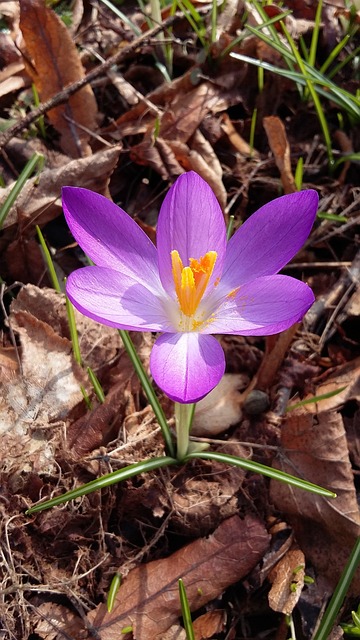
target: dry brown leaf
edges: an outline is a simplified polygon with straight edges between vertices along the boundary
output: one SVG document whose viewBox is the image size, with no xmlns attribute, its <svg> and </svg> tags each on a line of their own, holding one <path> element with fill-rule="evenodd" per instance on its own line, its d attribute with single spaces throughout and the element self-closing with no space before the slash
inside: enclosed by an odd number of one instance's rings
<svg viewBox="0 0 360 640">
<path fill-rule="evenodd" d="M 70 410 L 82 400 L 80 385 L 85 383 L 83 373 L 73 360 L 70 341 L 57 335 L 49 325 L 36 319 L 29 313 L 20 311 L 10 315 L 12 327 L 20 337 L 22 373 L 13 371 L 10 375 L 4 375 L 0 381 L 0 423 L 1 449 L 11 454 L 3 456 L 2 468 L 12 474 L 34 471 L 47 473 L 55 471 L 51 439 L 52 425 L 58 421 L 64 420 Z"/>
<path fill-rule="evenodd" d="M 297 540 L 307 559 L 311 560 L 318 573 L 318 578 L 325 582 L 327 588 L 331 589 L 337 581 L 355 541 L 360 533 L 360 516 L 356 496 L 345 431 L 341 415 L 336 413 L 324 412 L 314 416 L 302 411 L 290 414 L 283 426 L 281 434 L 282 452 L 273 465 L 277 468 L 334 491 L 337 495 L 337 499 L 327 499 L 276 481 L 271 481 L 271 497 L 276 506 L 285 514 L 295 530 Z"/>
<path fill-rule="evenodd" d="M 336 368 L 335 372 L 324 382 L 317 386 L 315 392 L 307 396 L 305 400 L 337 391 L 342 388 L 345 387 L 341 392 L 328 398 L 323 399 L 317 403 L 311 403 L 304 405 L 303 409 L 310 414 L 315 414 L 319 409 L 323 412 L 340 408 L 346 402 L 350 400 L 356 400 L 360 403 L 360 356 L 347 363 Z"/>
<path fill-rule="evenodd" d="M 226 588 L 239 580 L 251 570 L 261 558 L 268 546 L 269 537 L 262 523 L 251 515 L 242 520 L 236 515 L 221 524 L 210 537 L 197 540 L 165 559 L 155 561 L 137 568 L 130 572 L 120 589 L 113 611 L 109 614 L 105 605 L 101 605 L 87 616 L 101 636 L 101 640 L 118 640 L 124 627 L 132 626 L 134 640 L 161 638 L 163 633 L 176 622 L 181 613 L 178 586 L 179 577 L 183 579 L 191 610 L 197 610 L 216 597 Z"/>
<path fill-rule="evenodd" d="M 260 156 L 258 151 L 250 147 L 250 146 L 241 136 L 236 130 L 229 117 L 227 113 L 221 114 L 221 128 L 227 136 L 230 142 L 235 149 L 242 155 L 246 157 L 253 156 L 259 158 Z"/>
<path fill-rule="evenodd" d="M 45 102 L 67 86 L 83 78 L 85 74 L 76 46 L 66 26 L 53 10 L 46 6 L 44 0 L 22 0 L 20 4 L 21 11 L 20 18 L 20 27 L 25 41 L 27 53 L 34 60 L 32 65 L 27 64 L 27 69 L 37 88 L 42 101 Z M 96 129 L 97 104 L 91 87 L 87 85 L 68 98 L 67 103 L 50 110 L 48 114 L 49 119 L 61 136 L 60 144 L 63 151 L 72 157 L 76 158 L 91 154 L 91 149 L 88 143 L 91 134 L 76 126 L 77 124 L 91 131 Z"/>
<path fill-rule="evenodd" d="M 213 173 L 219 177 L 219 180 L 222 175 L 222 169 L 221 164 L 215 152 L 213 147 L 210 143 L 198 128 L 194 133 L 194 134 L 191 140 L 191 150 L 197 152 L 202 158 L 206 163 Z M 225 198 L 225 204 L 226 202 L 226 196 Z"/>
<path fill-rule="evenodd" d="M 225 630 L 226 615 L 224 610 L 214 609 L 216 610 L 209 611 L 196 619 L 193 623 L 193 629 L 195 637 L 195 640 L 210 640 Z"/>
<path fill-rule="evenodd" d="M 39 638 L 43 640 L 58 640 L 66 634 L 66 636 L 80 640 L 88 637 L 83 625 L 81 618 L 62 605 L 54 602 L 43 602 L 34 610 L 40 618 L 34 628 Z"/>
<path fill-rule="evenodd" d="M 294 545 L 280 560 L 271 571 L 268 576 L 272 586 L 268 596 L 270 607 L 275 611 L 280 612 L 286 615 L 290 615 L 299 600 L 304 583 L 305 567 L 305 558 L 303 552 Z"/>
<path fill-rule="evenodd" d="M 108 196 L 108 186 L 109 178 L 116 165 L 120 151 L 120 145 L 109 149 L 103 150 L 89 157 L 74 160 L 67 163 L 59 168 L 44 170 L 39 177 L 28 180 L 3 224 L 3 229 L 18 223 L 20 217 L 23 222 L 33 226 L 37 224 L 41 225 L 53 219 L 61 213 L 60 195 L 61 187 L 65 185 L 84 187 Z M 11 184 L 0 192 L 0 207 L 2 206 L 15 184 Z"/>
<path fill-rule="evenodd" d="M 290 148 L 286 133 L 285 128 L 281 120 L 276 116 L 263 117 L 263 124 L 268 140 L 269 144 L 274 156 L 275 161 L 280 173 L 281 179 L 285 194 L 296 192 L 296 187 L 294 178 L 292 173 L 290 155 Z"/>
<path fill-rule="evenodd" d="M 15 61 L 3 69 L 0 73 L 0 97 L 4 96 L 11 92 L 16 91 L 25 87 L 29 82 L 27 78 L 25 79 L 24 65 L 22 61 Z"/>
<path fill-rule="evenodd" d="M 49 288 L 40 288 L 31 284 L 23 286 L 17 297 L 13 302 L 11 308 L 13 313 L 24 312 L 30 313 L 39 320 L 51 326 L 54 331 L 60 336 L 70 340 L 68 317 L 66 309 L 65 296 Z M 74 309 L 77 330 L 80 348 L 83 360 L 86 366 L 90 366 L 97 373 L 100 368 L 108 366 L 113 361 L 121 346 L 121 341 L 117 330 L 98 323 L 88 318 Z"/>
<path fill-rule="evenodd" d="M 227 193 L 222 181 L 222 169 L 216 171 L 216 163 L 218 161 L 214 153 L 213 154 L 216 159 L 210 157 L 207 149 L 211 146 L 205 139 L 201 146 L 195 142 L 195 148 L 189 147 L 188 144 L 174 140 L 163 141 L 173 153 L 176 161 L 180 167 L 182 172 L 184 170 L 188 171 L 192 170 L 197 172 L 211 187 L 215 194 L 223 211 L 225 210 L 227 199 Z M 195 134 L 189 143 L 193 145 Z M 207 144 L 207 148 L 205 148 L 205 143 Z M 204 157 L 201 153 L 205 153 Z"/>
<path fill-rule="evenodd" d="M 181 142 L 187 142 L 201 123 L 203 119 L 216 103 L 219 96 L 219 87 L 208 82 L 204 82 L 185 94 L 177 94 L 163 116 L 161 120 L 159 135 L 166 140 L 177 140 Z"/>
</svg>

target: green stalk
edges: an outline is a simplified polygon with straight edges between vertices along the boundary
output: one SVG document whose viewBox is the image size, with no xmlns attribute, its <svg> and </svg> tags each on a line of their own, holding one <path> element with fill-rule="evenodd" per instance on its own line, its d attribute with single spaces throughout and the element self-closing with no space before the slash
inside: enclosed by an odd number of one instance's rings
<svg viewBox="0 0 360 640">
<path fill-rule="evenodd" d="M 227 454 L 223 454 L 218 452 L 198 451 L 188 453 L 183 461 L 184 463 L 191 459 L 204 459 L 213 460 L 239 467 L 252 472 L 260 474 L 310 492 L 328 498 L 336 498 L 336 494 L 328 490 L 313 483 L 306 481 L 287 473 L 250 460 Z"/>
<path fill-rule="evenodd" d="M 70 333 L 70 337 L 72 344 L 73 354 L 76 361 L 82 367 L 82 360 L 78 336 L 73 305 L 66 295 L 65 297 L 67 314 L 68 318 L 68 324 Z"/>
<path fill-rule="evenodd" d="M 47 246 L 40 227 L 36 224 L 36 229 L 38 236 L 44 255 L 46 263 L 49 273 L 53 288 L 59 293 L 61 293 L 61 287 L 59 281 L 53 262 L 50 252 Z"/>
<path fill-rule="evenodd" d="M 287 39 L 300 70 L 306 82 L 307 87 L 315 106 L 327 149 L 327 151 L 330 169 L 332 169 L 334 165 L 334 160 L 332 150 L 332 144 L 330 134 L 325 115 L 318 96 L 311 79 L 306 72 L 305 65 L 298 51 L 293 39 L 283 23 L 281 22 L 282 29 Z"/>
<path fill-rule="evenodd" d="M 92 369 L 91 367 L 87 367 L 87 372 L 92 385 L 96 395 L 100 403 L 103 404 L 105 401 L 105 395 L 100 382 L 95 373 Z"/>
<path fill-rule="evenodd" d="M 26 182 L 33 172 L 37 166 L 41 169 L 45 157 L 40 154 L 35 153 L 30 159 L 25 166 L 23 170 L 19 176 L 13 188 L 6 199 L 0 211 L 0 230 L 10 210 L 23 188 Z"/>
<path fill-rule="evenodd" d="M 151 405 L 160 427 L 164 438 L 167 450 L 171 457 L 175 457 L 175 450 L 170 430 L 167 423 L 164 413 L 150 381 L 139 358 L 132 341 L 127 331 L 123 330 L 119 330 L 124 346 L 130 358 L 136 372 L 138 376 L 143 389 Z"/>
<path fill-rule="evenodd" d="M 312 640 L 327 640 L 330 636 L 331 631 L 341 606 L 350 586 L 351 582 L 360 563 L 360 536 L 354 546 L 348 561 L 344 569 L 337 586 L 326 610 L 319 627 Z"/>
<path fill-rule="evenodd" d="M 132 464 L 124 468 L 100 477 L 86 484 L 76 488 L 42 503 L 36 505 L 27 510 L 27 514 L 33 514 L 45 510 L 91 493 L 100 489 L 108 487 L 138 475 L 144 473 L 168 466 L 174 465 L 178 463 L 176 459 L 165 456 L 150 459 Z"/>
<path fill-rule="evenodd" d="M 181 603 L 182 614 L 187 640 L 195 640 L 194 630 L 192 624 L 191 613 L 187 596 L 184 584 L 182 579 L 180 578 L 178 582 L 180 603 Z"/>
<path fill-rule="evenodd" d="M 189 437 L 190 431 L 195 409 L 195 403 L 190 404 L 186 404 L 175 402 L 175 417 L 177 440 L 177 458 L 180 462 L 184 459 L 189 449 Z"/>
<path fill-rule="evenodd" d="M 217 20 L 217 0 L 212 0 L 211 17 L 211 42 L 214 43 L 216 42 Z"/>
</svg>

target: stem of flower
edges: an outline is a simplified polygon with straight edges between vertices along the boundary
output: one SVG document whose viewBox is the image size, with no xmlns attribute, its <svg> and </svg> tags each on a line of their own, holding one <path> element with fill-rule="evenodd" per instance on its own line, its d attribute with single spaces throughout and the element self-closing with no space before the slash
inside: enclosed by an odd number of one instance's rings
<svg viewBox="0 0 360 640">
<path fill-rule="evenodd" d="M 195 403 L 189 404 L 184 404 L 175 402 L 175 419 L 177 439 L 177 458 L 180 462 L 187 455 L 189 447 L 189 437 L 190 431 L 195 409 Z"/>
</svg>

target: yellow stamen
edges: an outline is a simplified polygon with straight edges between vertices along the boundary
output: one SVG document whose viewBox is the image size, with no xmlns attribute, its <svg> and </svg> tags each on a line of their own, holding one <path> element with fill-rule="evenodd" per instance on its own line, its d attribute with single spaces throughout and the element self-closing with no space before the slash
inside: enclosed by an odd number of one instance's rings
<svg viewBox="0 0 360 640">
<path fill-rule="evenodd" d="M 171 252 L 172 270 L 176 293 L 181 311 L 187 316 L 192 318 L 204 294 L 210 278 L 212 274 L 217 257 L 216 251 L 210 251 L 198 259 L 190 258 L 189 262 L 190 266 L 184 267 L 178 251 L 174 250 Z"/>
</svg>

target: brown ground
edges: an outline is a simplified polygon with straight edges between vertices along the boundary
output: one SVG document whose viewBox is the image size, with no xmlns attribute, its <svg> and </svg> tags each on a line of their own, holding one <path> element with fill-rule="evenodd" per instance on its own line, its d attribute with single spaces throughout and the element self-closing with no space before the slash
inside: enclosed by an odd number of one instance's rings
<svg viewBox="0 0 360 640">
<path fill-rule="evenodd" d="M 309 638 L 359 533 L 360 521 L 356 490 L 360 463 L 359 234 L 360 199 L 358 162 L 342 163 L 332 173 L 313 101 L 301 101 L 295 83 L 266 71 L 261 92 L 256 68 L 222 54 L 236 36 L 243 34 L 246 20 L 255 26 L 260 18 L 252 3 L 228 1 L 218 15 L 216 43 L 210 45 L 210 13 L 207 4 L 193 2 L 203 18 L 205 49 L 186 19 L 163 15 L 165 42 L 173 51 L 173 79 L 168 83 L 156 62 L 164 63 L 163 42 L 147 34 L 148 25 L 134 2 L 118 6 L 138 28 L 139 36 L 103 3 L 74 2 L 70 31 L 41 0 L 0 1 L 5 28 L 0 32 L 0 117 L 3 131 L 1 166 L 4 185 L 1 206 L 27 160 L 37 151 L 45 156 L 45 167 L 39 177 L 29 179 L 3 223 L 0 239 L 2 338 L 0 345 L 1 520 L 0 549 L 0 638 L 22 640 L 183 638 L 177 580 L 182 576 L 193 613 L 196 640 L 284 639 L 291 637 L 284 614 L 293 614 L 297 640 Z M 284 272 L 307 281 L 318 298 L 302 324 L 275 338 L 220 338 L 227 356 L 227 374 L 219 393 L 198 407 L 194 434 L 213 439 L 212 448 L 270 465 L 336 491 L 338 499 L 331 501 L 216 462 L 201 461 L 144 475 L 37 515 L 27 516 L 24 511 L 41 498 L 57 495 L 133 462 L 164 454 L 161 433 L 116 331 L 76 315 L 84 367 L 77 365 L 72 355 L 64 297 L 52 290 L 34 225 L 39 225 L 50 248 L 60 280 L 82 263 L 82 253 L 73 243 L 62 216 L 59 196 L 62 185 L 83 186 L 112 197 L 154 238 L 157 214 L 168 185 L 185 170 L 195 169 L 212 186 L 227 217 L 234 215 L 236 227 L 260 206 L 283 193 L 294 192 L 294 172 L 299 158 L 303 158 L 303 187 L 319 191 L 321 212 L 332 216 L 318 218 L 309 241 Z M 359 150 L 359 128 L 330 100 L 322 99 L 335 157 Z M 317 57 L 318 69 L 343 36 L 349 16 L 340 1 L 324 5 Z M 296 42 L 311 40 L 317 3 L 290 1 L 287 24 Z M 250 33 L 233 50 L 284 68 L 281 55 Z M 354 94 L 359 82 L 355 64 L 349 63 L 333 78 L 337 85 Z M 104 605 L 115 573 L 122 573 L 123 582 L 111 614 Z M 133 338 L 146 368 L 153 337 L 134 333 Z M 85 370 L 88 365 L 96 372 L 107 398 L 102 405 L 96 398 Z M 285 414 L 287 405 L 342 389 L 340 393 Z M 348 620 L 360 587 L 356 578 L 341 620 Z M 52 101 L 45 111 L 35 115 L 33 82 L 42 102 Z M 339 57 L 339 62 L 359 45 L 356 34 Z M 249 145 L 253 109 L 257 109 L 253 150 Z M 170 401 L 160 396 L 167 417 L 174 417 Z M 79 385 L 86 387 L 92 408 L 85 404 Z M 59 91 L 75 83 L 76 92 Z M 91 82 L 83 83 L 84 69 Z M 64 13 L 65 3 L 54 7 Z"/>
</svg>

